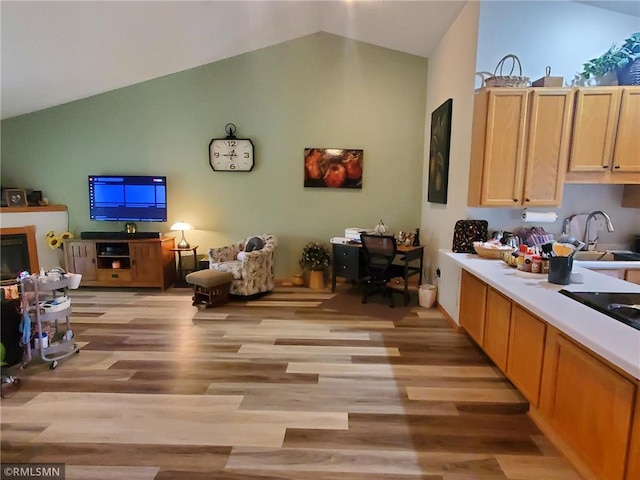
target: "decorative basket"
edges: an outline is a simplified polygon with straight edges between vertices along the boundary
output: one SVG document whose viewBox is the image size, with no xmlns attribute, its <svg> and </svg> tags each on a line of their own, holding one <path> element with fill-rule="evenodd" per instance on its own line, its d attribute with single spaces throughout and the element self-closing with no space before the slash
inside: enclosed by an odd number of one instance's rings
<svg viewBox="0 0 640 480">
<path fill-rule="evenodd" d="M 495 259 L 502 259 L 502 254 L 506 252 L 510 254 L 515 250 L 513 247 L 503 246 L 505 247 L 488 248 L 483 246 L 483 242 L 474 242 L 473 247 L 477 254 L 481 257 Z"/>
<path fill-rule="evenodd" d="M 640 85 L 640 57 L 633 60 L 635 61 L 630 62 L 624 67 L 620 69 L 616 70 L 616 73 L 619 85 Z"/>
<path fill-rule="evenodd" d="M 546 68 L 546 72 L 545 76 L 539 79 L 532 82 L 532 87 L 562 87 L 564 79 L 563 77 L 551 76 L 551 67 L 547 66 Z"/>
<path fill-rule="evenodd" d="M 530 78 L 522 75 L 522 67 L 520 61 L 516 55 L 508 54 L 499 61 L 494 71 L 494 75 L 485 79 L 485 85 L 488 87 L 527 87 Z M 503 68 L 505 67 L 505 63 L 508 59 L 512 59 L 512 65 L 508 75 L 503 75 Z M 513 74 L 517 64 L 519 71 L 519 75 L 513 75 Z"/>
</svg>

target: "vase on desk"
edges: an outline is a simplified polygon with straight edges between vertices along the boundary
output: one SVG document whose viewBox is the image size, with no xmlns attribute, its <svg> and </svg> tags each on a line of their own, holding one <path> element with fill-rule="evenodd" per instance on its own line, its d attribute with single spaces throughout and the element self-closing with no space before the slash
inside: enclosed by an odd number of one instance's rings
<svg viewBox="0 0 640 480">
<path fill-rule="evenodd" d="M 311 289 L 320 290 L 325 288 L 324 279 L 324 271 L 311 270 L 309 278 L 309 288 Z"/>
</svg>

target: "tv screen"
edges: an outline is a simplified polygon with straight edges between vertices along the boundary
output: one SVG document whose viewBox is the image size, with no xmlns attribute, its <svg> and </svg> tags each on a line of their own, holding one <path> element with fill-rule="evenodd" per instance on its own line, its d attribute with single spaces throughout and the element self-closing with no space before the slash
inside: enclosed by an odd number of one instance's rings
<svg viewBox="0 0 640 480">
<path fill-rule="evenodd" d="M 163 222 L 167 222 L 166 185 L 166 176 L 131 176 L 97 175 L 88 177 L 89 193 L 90 219 L 100 221 Z"/>
</svg>

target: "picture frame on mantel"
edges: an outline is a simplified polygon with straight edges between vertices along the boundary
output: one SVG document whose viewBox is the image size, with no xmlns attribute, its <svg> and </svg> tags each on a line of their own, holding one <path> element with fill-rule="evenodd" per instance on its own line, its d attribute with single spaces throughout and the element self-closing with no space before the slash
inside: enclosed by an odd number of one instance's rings
<svg viewBox="0 0 640 480">
<path fill-rule="evenodd" d="M 434 203 L 447 204 L 448 182 L 451 131 L 452 109 L 452 98 L 450 98 L 432 112 L 431 123 L 429 167 L 428 194 L 428 202 Z"/>
<path fill-rule="evenodd" d="M 11 207 L 28 206 L 27 199 L 26 191 L 22 189 L 6 189 L 4 191 L 5 199 L 7 207 Z"/>
</svg>

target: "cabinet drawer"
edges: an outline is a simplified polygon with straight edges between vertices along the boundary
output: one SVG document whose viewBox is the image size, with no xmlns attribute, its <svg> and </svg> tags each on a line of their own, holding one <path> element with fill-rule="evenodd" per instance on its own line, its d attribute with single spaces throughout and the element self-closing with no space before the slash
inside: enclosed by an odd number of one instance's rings
<svg viewBox="0 0 640 480">
<path fill-rule="evenodd" d="M 359 279 L 359 270 L 361 249 L 357 247 L 341 246 L 336 246 L 334 249 L 334 256 L 333 260 L 334 266 L 334 274 L 337 276 L 344 277 L 351 280 L 355 280 Z"/>
<path fill-rule="evenodd" d="M 107 283 L 112 282 L 120 283 L 123 282 L 130 282 L 132 278 L 131 271 L 126 269 L 98 269 L 98 281 Z"/>
</svg>

